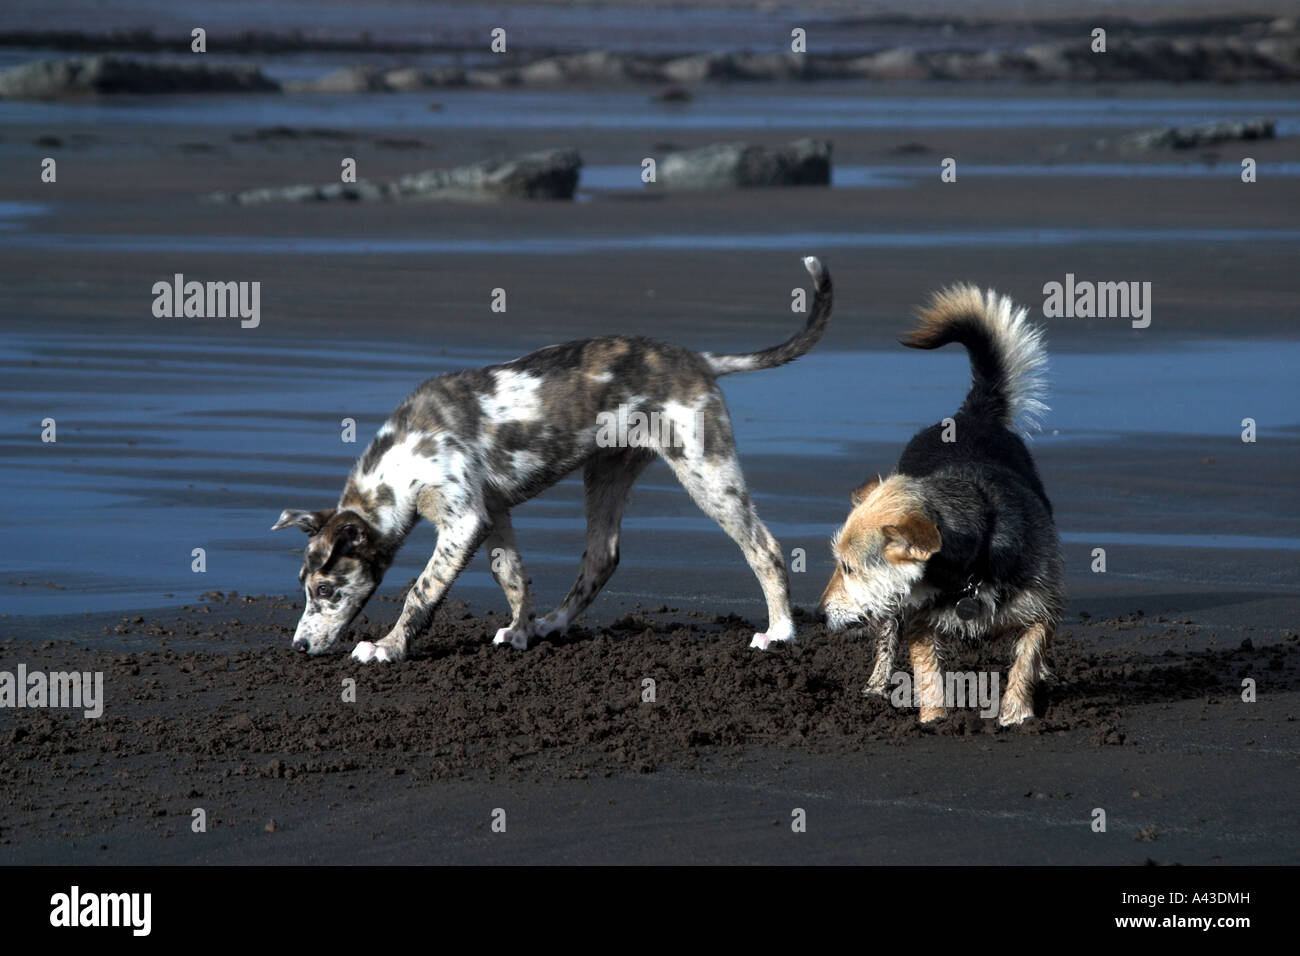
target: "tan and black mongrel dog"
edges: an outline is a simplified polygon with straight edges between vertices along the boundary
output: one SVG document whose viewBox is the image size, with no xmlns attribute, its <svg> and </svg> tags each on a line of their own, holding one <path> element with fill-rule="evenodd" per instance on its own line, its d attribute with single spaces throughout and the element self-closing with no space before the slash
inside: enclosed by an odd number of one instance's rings
<svg viewBox="0 0 1300 956">
<path fill-rule="evenodd" d="M 864 629 L 878 638 L 874 670 L 863 694 L 887 694 L 899 638 L 908 646 L 922 723 L 945 715 L 944 651 L 959 643 L 1009 636 L 1014 642 L 1014 656 L 1000 704 L 998 723 L 1010 726 L 1033 716 L 1034 685 L 1047 673 L 1043 656 L 1065 605 L 1063 561 L 1051 506 L 1027 446 L 1011 427 L 1029 428 L 1043 410 L 1045 354 L 1040 332 L 1009 299 L 961 285 L 935 295 L 904 345 L 931 350 L 956 341 L 969 351 L 974 383 L 951 424 L 939 423 L 918 433 L 905 449 L 892 476 L 870 480 L 852 493 L 852 511 L 831 542 L 837 566 L 820 602 L 830 630 Z"/>
<path fill-rule="evenodd" d="M 493 554 L 492 570 L 512 609 L 511 625 L 496 632 L 494 642 L 526 649 L 531 638 L 563 631 L 590 604 L 618 564 L 621 517 L 633 483 L 656 454 L 664 458 L 696 503 L 737 542 L 761 584 L 768 610 L 768 630 L 754 636 L 752 647 L 795 638 L 783 551 L 758 517 L 739 465 L 729 415 L 717 379 L 725 374 L 780 366 L 806 353 L 822 337 L 832 309 L 831 278 L 815 257 L 802 260 L 814 280 L 814 302 L 804 329 L 783 344 L 751 354 L 715 355 L 637 336 L 598 337 L 551 346 L 502 365 L 444 375 L 424 383 L 395 410 L 353 469 L 336 507 L 321 511 L 285 510 L 272 530 L 295 526 L 309 534 L 299 578 L 307 601 L 291 646 L 318 655 L 334 646 L 379 585 L 406 535 L 421 516 L 438 527 L 436 550 L 410 590 L 397 623 L 380 642 L 359 642 L 352 655 L 362 661 L 398 661 L 407 655 L 410 641 L 424 630 L 456 577 L 483 543 Z M 538 621 L 534 613 L 508 510 L 542 492 L 579 467 L 583 468 L 588 538 L 575 583 L 563 603 Z M 619 441 L 619 423 L 651 422 L 633 441 Z"/>
</svg>

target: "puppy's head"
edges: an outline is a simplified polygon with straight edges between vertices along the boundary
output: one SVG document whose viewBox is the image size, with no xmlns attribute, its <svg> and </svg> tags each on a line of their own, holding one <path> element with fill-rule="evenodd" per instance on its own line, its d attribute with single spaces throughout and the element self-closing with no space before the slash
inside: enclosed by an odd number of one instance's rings
<svg viewBox="0 0 1300 956">
<path fill-rule="evenodd" d="M 837 564 L 819 605 L 831 631 L 878 623 L 897 613 L 908 593 L 923 576 L 926 561 L 941 548 L 942 540 L 937 526 L 924 515 L 921 496 L 913 480 L 896 475 L 884 481 L 877 476 L 851 493 L 853 509 L 832 540 L 832 550 Z"/>
<path fill-rule="evenodd" d="M 283 512 L 272 530 L 295 526 L 309 534 L 299 578 L 307 601 L 292 642 L 293 649 L 314 655 L 323 653 L 333 647 L 380 584 L 390 560 L 378 546 L 379 535 L 362 517 L 352 511 L 307 511 L 288 509 Z"/>
</svg>

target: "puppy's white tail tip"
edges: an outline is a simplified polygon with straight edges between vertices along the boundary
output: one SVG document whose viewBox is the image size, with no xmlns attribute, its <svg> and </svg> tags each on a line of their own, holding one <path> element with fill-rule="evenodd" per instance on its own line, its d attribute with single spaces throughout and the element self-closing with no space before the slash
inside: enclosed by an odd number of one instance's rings
<svg viewBox="0 0 1300 956">
<path fill-rule="evenodd" d="M 814 256 L 805 256 L 802 260 L 805 267 L 810 274 L 816 280 L 820 281 L 825 272 L 824 268 L 818 258 Z"/>
</svg>

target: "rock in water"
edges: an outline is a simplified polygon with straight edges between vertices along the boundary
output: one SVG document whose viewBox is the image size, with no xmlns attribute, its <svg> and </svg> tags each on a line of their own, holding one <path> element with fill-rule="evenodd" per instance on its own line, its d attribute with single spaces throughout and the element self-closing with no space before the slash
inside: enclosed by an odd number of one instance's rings
<svg viewBox="0 0 1300 956">
<path fill-rule="evenodd" d="M 775 149 L 744 143 L 717 144 L 693 150 L 671 153 L 658 164 L 656 179 L 659 186 L 672 189 L 719 189 L 811 185 L 829 185 L 831 144 L 826 140 L 801 139 Z"/>
<path fill-rule="evenodd" d="M 55 99 L 94 95 L 226 92 L 276 92 L 280 86 L 262 74 L 258 68 L 247 66 L 211 66 L 195 63 L 168 63 L 148 62 L 112 56 L 95 56 L 80 58 L 37 61 L 0 72 L 0 97 L 27 99 Z"/>
<path fill-rule="evenodd" d="M 576 150 L 562 149 L 531 153 L 509 160 L 491 160 L 448 170 L 431 170 L 402 177 L 388 185 L 387 190 L 391 198 L 411 200 L 434 199 L 490 199 L 513 198 L 538 199 L 572 199 L 577 185 L 581 160 Z"/>
<path fill-rule="evenodd" d="M 377 68 L 365 66 L 354 66 L 340 69 L 310 80 L 290 83 L 288 87 L 289 92 L 308 92 L 338 94 L 345 93 L 386 92 L 391 91 L 382 71 Z"/>
<path fill-rule="evenodd" d="M 252 189 L 233 194 L 215 193 L 208 197 L 211 201 L 256 204 L 271 202 L 304 202 L 338 200 L 358 201 L 375 200 L 417 201 L 448 200 L 475 201 L 507 199 L 543 199 L 572 200 L 578 182 L 581 158 L 575 149 L 558 149 L 527 154 L 508 160 L 490 160 L 451 169 L 434 169 L 408 175 L 382 185 L 364 180 L 351 184 L 300 185 Z"/>
<path fill-rule="evenodd" d="M 1275 134 L 1275 121 L 1271 119 L 1253 119 L 1248 121 L 1215 123 L 1192 126 L 1158 128 L 1134 134 L 1121 141 L 1123 147 L 1136 150 L 1175 149 L 1191 149 L 1223 142 L 1273 139 Z"/>
</svg>

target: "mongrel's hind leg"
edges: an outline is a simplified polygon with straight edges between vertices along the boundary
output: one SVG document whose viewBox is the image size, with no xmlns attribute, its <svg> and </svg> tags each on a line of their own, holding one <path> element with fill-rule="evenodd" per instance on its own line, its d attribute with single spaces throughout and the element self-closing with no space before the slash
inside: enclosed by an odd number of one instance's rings
<svg viewBox="0 0 1300 956">
<path fill-rule="evenodd" d="M 487 533 L 490 523 L 485 514 L 473 511 L 453 516 L 449 514 L 439 526 L 436 550 L 421 574 L 408 592 L 402 612 L 392 630 L 379 643 L 360 642 L 351 655 L 359 661 L 400 661 L 406 657 L 410 640 L 424 631 L 454 580 L 468 563 Z"/>
<path fill-rule="evenodd" d="M 660 450 L 682 484 L 700 508 L 717 522 L 739 546 L 762 587 L 768 611 L 768 629 L 755 635 L 750 646 L 765 649 L 772 643 L 794 640 L 795 632 L 790 609 L 788 575 L 780 546 L 759 518 L 747 492 L 744 477 L 736 456 L 729 423 L 724 416 L 716 416 L 710 423 L 711 433 L 706 436 L 697 434 L 680 448 L 665 448 Z M 704 455 L 706 446 L 712 454 Z"/>
<path fill-rule="evenodd" d="M 571 622 L 587 608 L 612 575 L 618 564 L 621 520 L 631 487 L 654 455 L 646 449 L 630 448 L 611 451 L 588 460 L 584 468 L 584 481 L 587 523 L 586 545 L 575 582 L 561 605 L 537 621 L 536 632 L 538 636 L 565 631 Z"/>
<path fill-rule="evenodd" d="M 1033 717 L 1033 697 L 1037 681 L 1046 674 L 1044 656 L 1053 628 L 1046 623 L 1035 623 L 1025 630 L 1015 644 L 1013 661 L 1008 674 L 1007 685 L 1001 701 L 998 721 L 1001 726 L 1015 725 Z"/>
<path fill-rule="evenodd" d="M 534 615 L 528 588 L 528 580 L 517 547 L 509 512 L 503 509 L 493 516 L 493 523 L 486 536 L 485 543 L 493 576 L 505 594 L 512 612 L 510 627 L 498 629 L 493 639 L 493 644 L 509 644 L 520 649 L 526 649 L 534 631 Z"/>
</svg>

